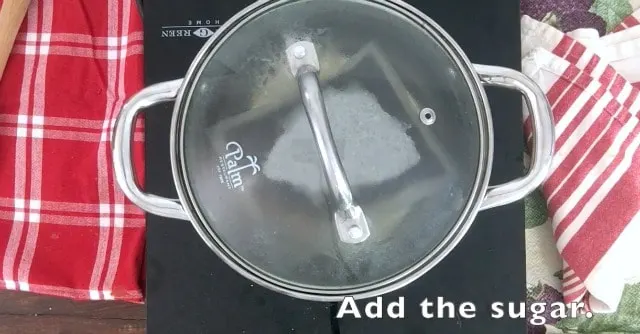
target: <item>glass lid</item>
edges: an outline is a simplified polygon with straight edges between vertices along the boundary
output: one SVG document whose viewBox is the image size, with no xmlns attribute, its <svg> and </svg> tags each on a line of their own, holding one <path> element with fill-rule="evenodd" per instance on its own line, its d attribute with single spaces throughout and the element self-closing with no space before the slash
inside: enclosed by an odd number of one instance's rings
<svg viewBox="0 0 640 334">
<path fill-rule="evenodd" d="M 217 247 L 242 268 L 291 289 L 314 289 L 324 291 L 344 291 L 374 285 L 399 276 L 423 262 L 443 240 L 458 232 L 457 224 L 464 216 L 474 190 L 481 151 L 477 102 L 466 76 L 449 50 L 424 27 L 428 25 L 389 1 L 322 0 L 264 2 L 253 11 L 241 17 L 213 42 L 191 78 L 187 78 L 179 149 L 187 192 L 200 219 L 214 237 Z"/>
</svg>

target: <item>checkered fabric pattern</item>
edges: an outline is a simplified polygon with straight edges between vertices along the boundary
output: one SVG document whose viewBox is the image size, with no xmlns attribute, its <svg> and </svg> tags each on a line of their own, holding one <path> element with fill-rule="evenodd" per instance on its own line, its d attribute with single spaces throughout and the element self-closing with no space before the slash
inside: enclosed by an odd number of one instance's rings
<svg viewBox="0 0 640 334">
<path fill-rule="evenodd" d="M 141 279 L 144 253 L 144 214 L 126 199 L 114 181 L 110 140 L 115 118 L 126 99 L 143 87 L 143 40 L 141 19 L 132 0 L 33 0 L 17 37 L 0 86 L 0 287 L 77 299 L 114 299 L 138 302 L 143 300 Z M 143 129 L 141 119 L 135 129 L 133 148 L 138 180 L 142 184 L 144 180 Z"/>
</svg>

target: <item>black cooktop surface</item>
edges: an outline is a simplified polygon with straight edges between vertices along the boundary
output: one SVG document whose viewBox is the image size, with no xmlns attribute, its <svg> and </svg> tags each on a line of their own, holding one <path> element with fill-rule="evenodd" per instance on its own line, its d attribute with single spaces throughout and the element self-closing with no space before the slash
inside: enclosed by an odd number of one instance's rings
<svg viewBox="0 0 640 334">
<path fill-rule="evenodd" d="M 385 304 L 404 296 L 404 319 L 366 319 L 363 306 L 367 301 L 358 302 L 364 318 L 358 319 L 348 315 L 341 320 L 334 317 L 340 305 L 296 300 L 264 289 L 246 280 L 226 266 L 201 241 L 189 223 L 148 215 L 146 272 L 148 332 L 152 334 L 171 333 L 251 333 L 262 334 L 301 333 L 305 334 L 470 333 L 526 333 L 525 319 L 492 319 L 490 305 L 494 302 L 520 302 L 525 300 L 524 210 L 521 202 L 481 213 L 465 238 L 453 252 L 433 270 L 407 288 L 383 297 Z M 147 85 L 183 77 L 192 59 L 212 31 L 251 1 L 145 0 L 144 7 L 145 51 L 145 77 Z M 414 0 L 409 2 L 437 21 L 459 44 L 474 63 L 497 65 L 520 69 L 519 1 L 510 0 L 469 1 L 465 0 Z M 492 107 L 496 141 L 492 183 L 504 182 L 520 175 L 522 158 L 521 101 L 516 93 L 491 88 L 488 92 Z M 149 192 L 176 198 L 169 163 L 169 127 L 172 104 L 154 107 L 146 113 L 146 188 Z M 478 310 L 473 318 L 467 320 L 457 312 L 451 319 L 445 311 L 443 319 L 424 319 L 420 304 L 426 299 L 437 303 L 438 296 L 459 306 L 463 302 L 473 302 Z"/>
</svg>

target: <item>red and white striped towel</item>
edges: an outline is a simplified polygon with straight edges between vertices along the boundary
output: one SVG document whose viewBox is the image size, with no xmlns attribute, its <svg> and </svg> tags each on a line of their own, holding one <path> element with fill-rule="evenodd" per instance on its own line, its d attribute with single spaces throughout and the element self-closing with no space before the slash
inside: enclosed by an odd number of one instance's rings
<svg viewBox="0 0 640 334">
<path fill-rule="evenodd" d="M 640 57 L 640 35 L 637 30 L 625 29 L 602 38 L 593 38 L 592 32 L 583 30 L 565 34 L 548 25 L 524 16 L 522 20 L 523 56 L 523 72 L 534 80 L 545 90 L 553 111 L 557 138 L 552 172 L 542 189 L 546 199 L 557 247 L 564 261 L 563 282 L 563 294 L 566 302 L 584 302 L 591 311 L 606 313 L 615 311 L 620 301 L 625 282 L 640 265 L 635 258 L 640 252 L 640 147 L 640 91 L 627 78 L 636 78 L 640 71 L 639 65 L 631 66 L 623 61 L 629 57 Z M 525 118 L 525 130 L 529 132 L 530 121 Z"/>
<path fill-rule="evenodd" d="M 636 11 L 626 18 L 615 28 L 613 29 L 613 33 L 625 30 L 632 27 L 640 25 L 640 9 L 636 10 Z"/>
<path fill-rule="evenodd" d="M 136 302 L 143 301 L 141 277 L 144 251 L 144 214 L 128 201 L 115 184 L 112 170 L 110 138 L 115 117 L 128 97 L 143 87 L 142 24 L 134 2 L 130 0 L 99 0 L 65 1 L 42 0 L 32 2 L 13 49 L 0 86 L 0 288 L 25 291 L 79 299 L 118 299 Z M 137 177 L 143 182 L 143 131 L 139 125 L 133 147 L 136 154 Z"/>
</svg>

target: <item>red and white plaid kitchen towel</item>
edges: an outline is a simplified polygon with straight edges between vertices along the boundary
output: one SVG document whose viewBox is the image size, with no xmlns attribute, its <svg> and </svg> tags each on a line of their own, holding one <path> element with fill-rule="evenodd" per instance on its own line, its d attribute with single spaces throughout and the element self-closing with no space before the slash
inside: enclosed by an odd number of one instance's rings
<svg viewBox="0 0 640 334">
<path fill-rule="evenodd" d="M 592 312 L 610 313 L 617 309 L 626 280 L 640 268 L 637 257 L 640 253 L 640 140 L 640 90 L 627 78 L 637 78 L 640 73 L 640 31 L 628 28 L 603 37 L 593 36 L 593 31 L 583 30 L 565 34 L 548 25 L 524 16 L 522 20 L 523 72 L 534 80 L 545 90 L 553 111 L 557 140 L 552 172 L 542 189 L 547 203 L 557 247 L 564 261 L 563 292 L 565 302 L 584 302 Z M 529 132 L 530 121 L 525 118 L 525 130 Z M 625 61 L 635 57 L 635 65 Z"/>
<path fill-rule="evenodd" d="M 110 139 L 115 117 L 128 97 L 143 87 L 142 26 L 135 2 L 128 0 L 98 0 L 68 1 L 40 0 L 33 1 L 20 31 L 0 85 L 0 288 L 33 292 L 79 299 L 116 299 L 138 302 L 143 300 L 141 277 L 144 251 L 144 214 L 129 202 L 117 187 L 112 171 Z M 140 122 L 136 130 L 134 149 L 138 179 L 143 182 L 143 130 Z"/>
</svg>

